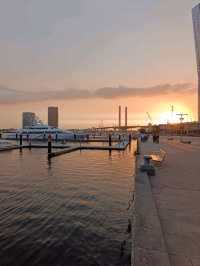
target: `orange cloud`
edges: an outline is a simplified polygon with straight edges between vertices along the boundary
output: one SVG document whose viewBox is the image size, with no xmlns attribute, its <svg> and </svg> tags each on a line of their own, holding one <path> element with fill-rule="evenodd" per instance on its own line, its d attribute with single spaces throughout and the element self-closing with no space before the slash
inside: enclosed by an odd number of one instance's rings
<svg viewBox="0 0 200 266">
<path fill-rule="evenodd" d="M 0 86 L 0 103 L 11 103 L 22 102 L 31 101 L 29 102 L 37 101 L 54 100 L 63 99 L 67 100 L 84 99 L 97 98 L 112 99 L 116 98 L 139 97 L 151 97 L 167 95 L 177 93 L 181 95 L 195 92 L 194 91 L 194 86 L 190 83 L 179 83 L 177 84 L 165 84 L 157 85 L 149 87 L 144 87 L 142 88 L 121 86 L 115 87 L 107 87 L 101 88 L 94 90 L 90 90 L 70 89 L 46 91 L 44 90 L 37 92 L 30 92 L 20 91 L 8 88 L 4 86 Z"/>
</svg>

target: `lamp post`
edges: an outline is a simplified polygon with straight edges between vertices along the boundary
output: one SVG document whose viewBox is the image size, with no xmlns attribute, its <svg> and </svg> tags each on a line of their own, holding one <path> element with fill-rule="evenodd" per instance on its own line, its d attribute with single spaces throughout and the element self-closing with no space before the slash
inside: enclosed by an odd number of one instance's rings
<svg viewBox="0 0 200 266">
<path fill-rule="evenodd" d="M 183 127 L 182 127 L 184 119 L 184 116 L 188 116 L 188 114 L 181 113 L 179 114 L 175 114 L 181 118 L 179 118 L 180 120 L 180 141 L 182 141 L 183 131 L 182 132 Z"/>
</svg>

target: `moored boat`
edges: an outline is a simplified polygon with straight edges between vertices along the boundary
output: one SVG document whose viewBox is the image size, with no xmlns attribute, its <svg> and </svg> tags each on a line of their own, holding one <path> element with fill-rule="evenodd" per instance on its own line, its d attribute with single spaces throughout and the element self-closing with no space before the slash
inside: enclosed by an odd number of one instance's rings
<svg viewBox="0 0 200 266">
<path fill-rule="evenodd" d="M 86 134 L 82 133 L 75 133 L 71 131 L 64 130 L 57 128 L 51 127 L 47 125 L 40 123 L 37 124 L 30 127 L 20 129 L 4 132 L 2 138 L 4 139 L 11 140 L 15 140 L 19 139 L 21 134 L 24 140 L 47 140 L 49 135 L 50 135 L 52 140 L 59 140 L 57 141 L 66 140 L 79 140 L 84 139 L 86 138 Z"/>
</svg>

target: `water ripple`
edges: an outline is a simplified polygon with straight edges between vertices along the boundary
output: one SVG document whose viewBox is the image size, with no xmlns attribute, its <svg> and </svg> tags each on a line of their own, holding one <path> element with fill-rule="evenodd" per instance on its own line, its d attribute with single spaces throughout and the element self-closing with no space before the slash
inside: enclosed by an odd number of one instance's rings
<svg viewBox="0 0 200 266">
<path fill-rule="evenodd" d="M 46 156 L 46 150 L 36 150 L 22 152 L 16 151 L 0 154 L 1 167 L 0 180 L 0 264 L 4 266 L 44 265 L 95 266 L 130 265 L 130 246 L 126 247 L 124 256 L 120 259 L 120 246 L 127 236 L 125 232 L 129 215 L 127 209 L 129 194 L 133 186 L 133 176 L 134 166 L 133 153 L 135 147 L 123 153 L 112 152 L 111 156 L 106 151 L 83 151 L 61 156 L 53 159 L 49 166 Z"/>
</svg>

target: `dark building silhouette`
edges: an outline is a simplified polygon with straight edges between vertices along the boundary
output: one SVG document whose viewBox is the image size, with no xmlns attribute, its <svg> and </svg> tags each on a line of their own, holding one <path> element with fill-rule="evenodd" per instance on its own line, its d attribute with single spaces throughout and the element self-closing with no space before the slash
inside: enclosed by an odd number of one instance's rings
<svg viewBox="0 0 200 266">
<path fill-rule="evenodd" d="M 200 122 L 200 4 L 199 4 L 193 8 L 192 11 L 193 22 L 194 34 L 195 41 L 196 55 L 197 66 L 198 80 L 198 122 Z"/>
<path fill-rule="evenodd" d="M 58 107 L 54 107 L 50 106 L 52 107 L 48 107 L 48 125 L 52 127 L 56 127 L 57 129 L 58 125 Z"/>
<path fill-rule="evenodd" d="M 25 128 L 33 126 L 36 124 L 36 117 L 35 113 L 31 112 L 23 112 L 22 115 L 22 127 Z"/>
</svg>

